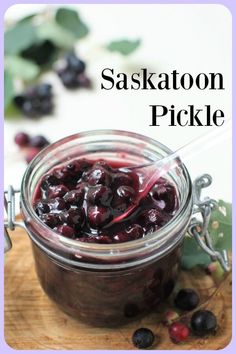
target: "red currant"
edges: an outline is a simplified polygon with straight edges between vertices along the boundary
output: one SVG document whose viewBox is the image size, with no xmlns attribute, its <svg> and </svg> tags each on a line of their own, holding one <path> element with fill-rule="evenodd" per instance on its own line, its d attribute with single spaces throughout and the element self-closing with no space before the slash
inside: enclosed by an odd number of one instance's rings
<svg viewBox="0 0 236 354">
<path fill-rule="evenodd" d="M 177 343 L 185 341 L 188 337 L 190 332 L 188 327 L 184 324 L 180 322 L 175 322 L 169 326 L 169 335 L 171 339 L 174 343 Z"/>
</svg>

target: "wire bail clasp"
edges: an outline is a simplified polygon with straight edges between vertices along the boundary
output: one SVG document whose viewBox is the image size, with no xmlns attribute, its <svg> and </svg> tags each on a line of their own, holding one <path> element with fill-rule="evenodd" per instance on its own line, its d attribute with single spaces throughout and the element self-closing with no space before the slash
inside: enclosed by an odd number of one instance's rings
<svg viewBox="0 0 236 354">
<path fill-rule="evenodd" d="M 4 219 L 4 237 L 5 241 L 4 246 L 4 253 L 8 252 L 12 247 L 12 243 L 7 229 L 14 230 L 15 230 L 15 227 L 21 227 L 25 229 L 25 226 L 23 222 L 17 222 L 15 218 L 15 194 L 20 193 L 20 190 L 18 189 L 15 190 L 12 185 L 9 185 L 7 190 L 4 191 L 4 207 L 6 214 L 6 219 Z"/>
<path fill-rule="evenodd" d="M 201 199 L 201 195 L 202 189 L 207 187 L 211 185 L 212 181 L 212 177 L 208 174 L 204 174 L 194 180 L 193 185 L 193 201 L 194 205 L 193 214 L 201 214 L 202 222 L 194 216 L 191 221 L 188 229 L 188 233 L 193 237 L 201 248 L 210 256 L 213 261 L 218 261 L 225 272 L 230 271 L 229 259 L 227 249 L 220 252 L 214 249 L 212 241 L 208 229 L 209 224 L 212 210 L 213 210 L 217 207 L 217 203 L 215 200 L 208 197 Z"/>
</svg>

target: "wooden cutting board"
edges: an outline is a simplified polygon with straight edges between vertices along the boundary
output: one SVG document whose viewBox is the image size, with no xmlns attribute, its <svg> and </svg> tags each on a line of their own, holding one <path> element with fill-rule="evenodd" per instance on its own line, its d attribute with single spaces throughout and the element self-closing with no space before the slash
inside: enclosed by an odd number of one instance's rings
<svg viewBox="0 0 236 354">
<path fill-rule="evenodd" d="M 180 279 L 180 286 L 193 288 L 199 291 L 204 307 L 211 310 L 217 315 L 219 326 L 216 335 L 205 338 L 191 337 L 187 343 L 175 344 L 170 341 L 167 329 L 161 322 L 163 314 L 155 312 L 142 319 L 115 329 L 92 327 L 79 322 L 62 313 L 48 298 L 42 290 L 36 277 L 29 238 L 25 232 L 18 229 L 11 233 L 14 248 L 6 255 L 5 266 L 5 340 L 13 349 L 131 349 L 135 349 L 131 340 L 133 332 L 140 327 L 149 327 L 156 335 L 158 339 L 152 349 L 222 349 L 231 341 L 231 275 L 227 276 L 223 283 L 217 290 L 211 277 L 200 271 L 181 272 Z"/>
</svg>

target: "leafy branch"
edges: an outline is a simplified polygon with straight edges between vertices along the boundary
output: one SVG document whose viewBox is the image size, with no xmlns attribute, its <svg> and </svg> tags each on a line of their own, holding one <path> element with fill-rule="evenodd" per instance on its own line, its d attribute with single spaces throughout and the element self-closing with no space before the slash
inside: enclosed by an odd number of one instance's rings
<svg viewBox="0 0 236 354">
<path fill-rule="evenodd" d="M 51 69 L 54 62 L 66 51 L 72 50 L 75 44 L 89 35 L 89 27 L 82 19 L 78 12 L 69 8 L 59 8 L 56 10 L 43 12 L 24 17 L 13 26 L 5 31 L 4 39 L 5 45 L 5 80 L 4 84 L 5 96 L 5 112 L 9 107 L 15 94 L 14 87 L 15 78 L 21 80 L 26 84 L 37 79 L 45 70 Z M 126 56 L 135 51 L 140 46 L 140 40 L 133 41 L 125 39 L 123 40 L 113 41 L 103 46 L 103 49 Z"/>
</svg>

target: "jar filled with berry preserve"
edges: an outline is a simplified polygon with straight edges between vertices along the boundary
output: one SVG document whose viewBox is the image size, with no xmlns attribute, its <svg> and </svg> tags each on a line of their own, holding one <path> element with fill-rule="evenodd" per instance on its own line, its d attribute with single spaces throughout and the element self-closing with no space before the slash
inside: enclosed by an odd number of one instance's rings
<svg viewBox="0 0 236 354">
<path fill-rule="evenodd" d="M 14 225 L 24 226 L 31 240 L 37 275 L 43 290 L 65 313 L 95 326 L 115 326 L 126 323 L 156 309 L 172 292 L 179 273 L 181 254 L 181 246 L 194 212 L 194 201 L 196 194 L 186 167 L 181 163 L 157 180 L 147 195 L 140 201 L 131 214 L 117 222 L 113 222 L 133 204 L 139 190 L 139 184 L 143 177 L 139 170 L 131 170 L 128 166 L 141 166 L 166 156 L 171 153 L 169 149 L 158 142 L 144 136 L 124 131 L 106 130 L 99 130 L 82 133 L 67 137 L 47 147 L 39 153 L 29 165 L 23 178 L 20 193 L 20 205 L 23 222 Z M 12 210 L 8 209 L 11 215 L 8 227 L 13 227 Z M 6 240 L 9 240 L 6 229 Z"/>
</svg>

